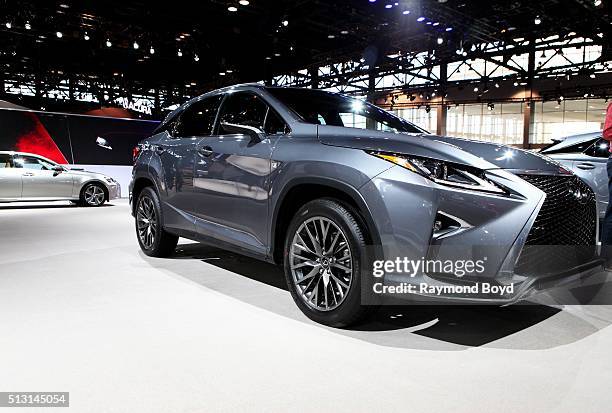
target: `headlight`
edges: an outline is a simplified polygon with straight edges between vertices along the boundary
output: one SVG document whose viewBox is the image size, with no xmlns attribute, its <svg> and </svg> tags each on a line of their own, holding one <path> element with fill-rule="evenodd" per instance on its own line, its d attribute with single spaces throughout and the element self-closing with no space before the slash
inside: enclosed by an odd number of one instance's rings
<svg viewBox="0 0 612 413">
<path fill-rule="evenodd" d="M 407 155 L 398 155 L 376 152 L 369 152 L 370 154 L 403 167 L 421 175 L 439 184 L 465 189 L 502 194 L 506 194 L 505 190 L 485 177 L 483 171 L 470 167 L 432 159 Z"/>
</svg>

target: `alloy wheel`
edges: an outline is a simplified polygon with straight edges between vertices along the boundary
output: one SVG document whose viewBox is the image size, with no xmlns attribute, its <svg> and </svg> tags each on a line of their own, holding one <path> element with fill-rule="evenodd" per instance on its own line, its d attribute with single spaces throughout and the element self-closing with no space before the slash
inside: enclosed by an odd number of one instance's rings
<svg viewBox="0 0 612 413">
<path fill-rule="evenodd" d="M 103 189 L 97 185 L 90 185 L 85 189 L 84 196 L 85 202 L 89 205 L 93 206 L 97 206 L 101 205 L 104 201 L 105 197 Z"/>
<path fill-rule="evenodd" d="M 137 210 L 137 218 L 136 216 L 138 235 L 142 244 L 146 249 L 150 249 L 153 247 L 157 233 L 157 225 L 156 214 L 152 200 L 146 196 L 142 196 L 139 202 Z"/>
<path fill-rule="evenodd" d="M 293 281 L 299 296 L 306 305 L 319 311 L 329 311 L 335 309 L 344 301 L 351 286 L 353 278 L 353 271 L 351 250 L 344 232 L 330 219 L 320 216 L 310 218 L 302 223 L 294 235 L 290 249 L 290 267 Z"/>
</svg>

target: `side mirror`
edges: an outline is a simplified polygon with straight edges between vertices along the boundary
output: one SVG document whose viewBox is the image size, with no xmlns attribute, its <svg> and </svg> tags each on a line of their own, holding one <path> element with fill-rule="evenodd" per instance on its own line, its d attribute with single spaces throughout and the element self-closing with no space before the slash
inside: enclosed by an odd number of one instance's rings
<svg viewBox="0 0 612 413">
<path fill-rule="evenodd" d="M 65 169 L 60 165 L 56 165 L 54 166 L 53 166 L 52 170 L 56 172 L 63 172 Z"/>
<path fill-rule="evenodd" d="M 259 128 L 247 125 L 236 124 L 225 122 L 221 122 L 221 126 L 222 126 L 224 130 L 231 133 L 242 134 L 250 136 L 252 142 L 258 142 L 262 141 L 265 137 L 265 133 L 261 130 Z"/>
</svg>

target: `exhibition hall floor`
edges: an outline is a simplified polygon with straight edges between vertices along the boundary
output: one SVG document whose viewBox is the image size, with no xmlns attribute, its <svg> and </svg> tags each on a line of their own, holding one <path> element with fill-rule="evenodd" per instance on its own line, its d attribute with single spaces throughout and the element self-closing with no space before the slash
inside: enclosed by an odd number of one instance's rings
<svg viewBox="0 0 612 413">
<path fill-rule="evenodd" d="M 281 271 L 272 265 L 183 240 L 176 255 L 167 259 L 148 258 L 139 251 L 127 202 L 119 200 L 100 208 L 77 208 L 60 202 L 51 206 L 2 205 L 0 213 L 0 391 L 69 391 L 72 411 L 162 412 L 255 411 L 431 411 L 472 412 L 476 411 L 585 412 L 608 412 L 612 403 L 612 306 L 599 305 L 554 307 L 539 305 L 518 305 L 506 308 L 413 306 L 383 309 L 365 324 L 350 330 L 337 330 L 313 324 L 300 313 L 285 289 Z M 612 287 L 608 281 L 593 302 L 610 302 Z M 558 291 L 559 295 L 580 293 Z"/>
</svg>

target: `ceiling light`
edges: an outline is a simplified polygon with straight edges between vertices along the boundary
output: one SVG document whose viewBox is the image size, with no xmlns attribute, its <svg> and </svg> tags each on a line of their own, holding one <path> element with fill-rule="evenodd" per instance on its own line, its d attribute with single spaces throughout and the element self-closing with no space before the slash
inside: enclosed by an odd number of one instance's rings
<svg viewBox="0 0 612 413">
<path fill-rule="evenodd" d="M 349 33 L 349 31 L 347 30 L 342 30 L 340 33 L 343 35 L 348 35 Z"/>
<path fill-rule="evenodd" d="M 236 12 L 238 10 L 237 7 L 233 6 L 230 6 L 226 9 L 231 12 Z"/>
<path fill-rule="evenodd" d="M 385 7 L 387 9 L 389 9 L 393 7 L 393 5 L 391 4 L 386 4 Z"/>
<path fill-rule="evenodd" d="M 112 43 L 109 38 L 108 40 L 107 38 L 105 45 L 106 43 L 106 47 L 110 48 L 111 46 L 112 48 Z"/>
<path fill-rule="evenodd" d="M 437 26 L 441 23 L 438 22 L 435 22 L 431 25 L 433 26 Z"/>
<path fill-rule="evenodd" d="M 442 37 L 438 37 L 437 40 L 437 44 L 441 45 L 443 42 L 444 41 Z"/>
<path fill-rule="evenodd" d="M 453 28 L 452 27 L 448 27 L 444 30 L 447 32 L 449 32 L 453 30 Z"/>
<path fill-rule="evenodd" d="M 499 83 L 496 82 L 494 86 L 497 88 L 501 87 L 500 86 Z"/>
<path fill-rule="evenodd" d="M 401 13 L 404 15 L 406 15 L 410 14 L 410 10 L 405 10 Z"/>
<path fill-rule="evenodd" d="M 602 3 L 602 1 L 600 0 L 595 0 L 594 2 L 594 6 L 597 7 L 601 5 Z"/>
<path fill-rule="evenodd" d="M 277 52 L 278 53 L 274 53 L 275 58 L 276 57 L 280 57 L 281 55 L 281 54 Z"/>
<path fill-rule="evenodd" d="M 271 57 L 270 56 L 266 56 L 265 59 L 267 60 L 271 60 Z"/>
<path fill-rule="evenodd" d="M 139 49 L 139 44 L 135 41 L 133 44 L 133 48 L 136 50 Z"/>
<path fill-rule="evenodd" d="M 90 41 L 90 37 L 86 31 L 84 34 L 84 40 L 88 41 L 89 39 Z"/>
<path fill-rule="evenodd" d="M 335 37 L 335 35 L 331 34 L 329 35 L 328 36 L 329 39 L 334 39 Z"/>
<path fill-rule="evenodd" d="M 220 72 L 219 74 L 220 76 L 224 76 L 227 74 L 224 72 Z"/>
<path fill-rule="evenodd" d="M 62 38 L 63 36 L 63 35 L 61 31 L 57 31 L 56 34 L 57 38 Z"/>
<path fill-rule="evenodd" d="M 289 23 L 288 20 L 283 20 L 282 23 L 283 26 L 286 27 L 287 27 Z"/>
<path fill-rule="evenodd" d="M 177 54 L 178 57 L 182 57 L 183 55 L 182 50 L 180 49 L 178 49 Z"/>
<path fill-rule="evenodd" d="M 30 30 L 31 29 L 31 25 L 30 25 L 29 21 L 26 21 L 25 25 L 24 26 L 26 30 Z"/>
<path fill-rule="evenodd" d="M 232 71 L 234 70 L 228 69 L 227 68 L 226 73 L 230 74 L 234 72 Z"/>
<path fill-rule="evenodd" d="M 251 3 L 247 0 L 239 0 L 239 4 L 245 6 L 247 6 Z"/>
<path fill-rule="evenodd" d="M 155 54 L 155 50 L 153 46 L 151 46 L 149 51 L 151 55 Z"/>
<path fill-rule="evenodd" d="M 194 55 L 194 61 L 197 62 L 201 59 L 199 57 L 196 53 L 196 55 Z"/>
<path fill-rule="evenodd" d="M 12 25 L 12 23 L 10 22 L 6 22 L 5 26 L 7 27 L 5 28 L 11 29 Z"/>
<path fill-rule="evenodd" d="M 534 24 L 537 25 L 541 24 L 542 20 L 541 20 L 540 16 L 536 16 L 536 18 L 534 20 Z"/>
<path fill-rule="evenodd" d="M 474 87 L 473 91 L 476 92 L 480 91 L 478 90 L 480 89 L 476 86 L 477 87 Z"/>
<path fill-rule="evenodd" d="M 421 22 L 425 20 L 425 17 L 422 16 L 416 19 L 418 20 L 416 21 Z"/>
</svg>

